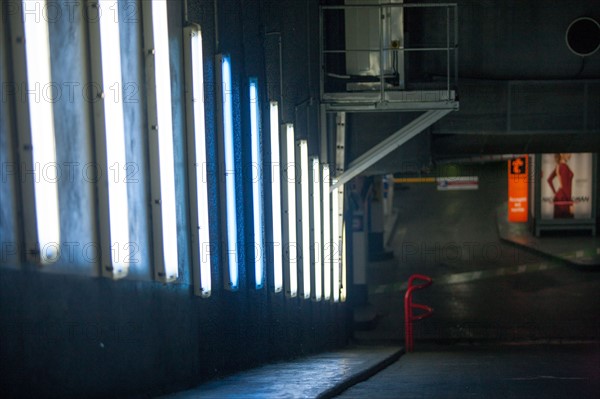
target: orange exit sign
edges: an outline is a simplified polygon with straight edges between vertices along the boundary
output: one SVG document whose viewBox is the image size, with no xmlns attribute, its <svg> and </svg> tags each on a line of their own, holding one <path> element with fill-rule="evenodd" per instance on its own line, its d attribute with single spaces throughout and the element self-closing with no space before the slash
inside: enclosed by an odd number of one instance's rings
<svg viewBox="0 0 600 399">
<path fill-rule="evenodd" d="M 528 179 L 529 175 L 528 166 L 528 156 L 516 158 L 508 161 L 508 220 L 511 222 L 527 222 L 528 218 L 528 189 L 529 183 Z"/>
</svg>

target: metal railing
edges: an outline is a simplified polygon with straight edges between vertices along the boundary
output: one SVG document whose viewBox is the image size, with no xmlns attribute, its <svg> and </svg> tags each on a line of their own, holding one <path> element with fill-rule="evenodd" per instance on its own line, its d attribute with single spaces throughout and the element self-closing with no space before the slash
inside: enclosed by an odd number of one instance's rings
<svg viewBox="0 0 600 399">
<path fill-rule="evenodd" d="M 425 288 L 431 285 L 433 282 L 431 278 L 425 275 L 417 274 L 413 274 L 408 281 L 408 285 L 405 297 L 404 307 L 405 313 L 405 347 L 406 352 L 412 352 L 414 349 L 413 322 L 429 317 L 433 314 L 433 309 L 430 307 L 422 304 L 412 303 L 412 295 L 414 291 Z M 416 315 L 413 314 L 413 309 L 418 309 L 423 310 L 426 312 Z M 422 280 L 424 283 L 414 285 L 414 280 Z"/>
<path fill-rule="evenodd" d="M 371 75 L 371 82 L 378 81 L 379 85 L 379 102 L 385 101 L 386 85 L 385 60 L 391 54 L 400 54 L 403 58 L 406 53 L 427 52 L 445 52 L 446 72 L 444 90 L 446 99 L 451 100 L 451 81 L 455 84 L 458 79 L 458 12 L 456 3 L 394 3 L 390 2 L 378 4 L 353 4 L 320 6 L 320 49 L 321 95 L 332 92 L 325 87 L 325 79 L 333 77 L 349 79 L 348 75 L 343 76 L 327 70 L 327 56 L 346 54 L 346 56 L 353 53 L 378 53 L 379 71 L 378 76 Z M 382 22 L 389 14 L 389 9 L 445 9 L 445 22 L 439 21 L 440 30 L 445 28 L 445 44 L 436 46 L 424 46 L 410 47 L 397 43 L 386 43 L 386 25 Z M 340 49 L 326 48 L 327 13 L 346 12 L 360 9 L 367 10 L 372 9 L 378 9 L 380 20 L 378 28 L 378 46 L 370 48 Z M 403 22 L 399 21 L 401 27 Z"/>
</svg>

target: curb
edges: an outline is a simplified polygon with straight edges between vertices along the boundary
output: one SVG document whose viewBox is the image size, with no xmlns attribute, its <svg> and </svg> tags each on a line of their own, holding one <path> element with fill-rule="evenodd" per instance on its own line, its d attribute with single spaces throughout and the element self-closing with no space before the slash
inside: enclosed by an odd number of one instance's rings
<svg viewBox="0 0 600 399">
<path fill-rule="evenodd" d="M 350 376 L 336 385 L 324 391 L 317 396 L 316 399 L 329 399 L 337 396 L 349 388 L 368 379 L 389 366 L 398 360 L 405 353 L 404 348 L 399 348 L 395 352 L 383 359 L 377 362 L 371 366 Z"/>
</svg>

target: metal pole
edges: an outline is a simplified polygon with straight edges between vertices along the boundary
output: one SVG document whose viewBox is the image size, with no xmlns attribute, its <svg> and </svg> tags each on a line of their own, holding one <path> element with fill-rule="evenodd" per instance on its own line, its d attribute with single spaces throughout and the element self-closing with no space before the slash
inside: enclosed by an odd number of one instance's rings
<svg viewBox="0 0 600 399">
<path fill-rule="evenodd" d="M 380 19 L 379 22 L 379 34 L 380 50 L 379 48 L 380 56 L 380 66 L 379 64 L 380 72 L 380 102 L 384 102 L 384 86 L 385 82 L 384 75 L 384 61 L 383 50 L 384 46 L 383 39 L 384 35 L 383 34 L 383 10 L 382 6 L 379 6 Z"/>
<path fill-rule="evenodd" d="M 455 73 L 455 85 L 458 85 L 458 33 L 459 35 L 458 28 L 458 7 L 454 5 L 454 29 L 455 33 L 454 38 L 454 45 L 455 51 L 454 49 Z"/>
<path fill-rule="evenodd" d="M 447 101 L 450 101 L 450 8 L 446 7 L 447 29 L 447 51 L 446 49 L 447 55 Z"/>
</svg>

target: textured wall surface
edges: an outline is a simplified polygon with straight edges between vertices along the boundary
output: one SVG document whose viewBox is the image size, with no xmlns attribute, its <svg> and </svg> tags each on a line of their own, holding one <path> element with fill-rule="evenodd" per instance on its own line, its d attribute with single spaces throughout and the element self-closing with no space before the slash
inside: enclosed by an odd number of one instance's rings
<svg viewBox="0 0 600 399">
<path fill-rule="evenodd" d="M 195 385 L 199 382 L 254 365 L 343 346 L 347 340 L 345 305 L 309 301 L 272 293 L 272 279 L 263 290 L 254 289 L 252 255 L 245 244 L 253 242 L 251 196 L 248 78 L 258 78 L 264 132 L 268 132 L 268 100 L 279 100 L 279 55 L 278 36 L 282 36 L 284 99 L 283 119 L 293 123 L 298 112 L 305 126 L 298 129 L 299 137 L 312 137 L 310 153 L 318 152 L 317 129 L 308 134 L 306 119 L 316 127 L 316 101 L 301 105 L 317 88 L 316 71 L 308 85 L 307 44 L 307 12 L 316 13 L 316 2 L 252 0 L 189 0 L 189 21 L 200 24 L 203 32 L 205 89 L 210 224 L 212 242 L 221 242 L 219 213 L 224 211 L 224 201 L 217 190 L 223 171 L 217 158 L 218 136 L 216 125 L 215 53 L 229 53 L 233 68 L 233 99 L 236 164 L 237 215 L 240 256 L 240 289 L 234 293 L 223 289 L 222 254 L 211 251 L 213 292 L 208 300 L 192 295 L 191 247 L 187 174 L 191 165 L 187 157 L 183 52 L 184 2 L 169 1 L 169 37 L 177 209 L 177 239 L 180 277 L 176 283 L 167 285 L 153 282 L 152 225 L 148 147 L 145 58 L 140 0 L 119 1 L 124 113 L 128 169 L 120 170 L 133 179 L 128 186 L 130 238 L 136 250 L 127 278 L 116 282 L 98 277 L 98 266 L 81 250 L 85 243 L 97 243 L 98 227 L 95 184 L 82 176 L 82 169 L 95 159 L 92 104 L 80 88 L 90 82 L 87 21 L 81 9 L 74 8 L 73 16 L 50 25 L 53 82 L 78 84 L 72 101 L 65 96 L 54 105 L 58 163 L 77 163 L 74 177 L 60 182 L 59 194 L 62 238 L 73 243 L 73 256 L 63 256 L 59 263 L 42 268 L 22 262 L 20 254 L 4 250 L 0 271 L 0 389 L 5 397 L 98 397 L 160 394 Z M 20 243 L 17 176 L 4 174 L 0 184 L 0 240 L 4 243 Z M 9 96 L 0 103 L 0 161 L 3 165 L 14 161 L 17 132 L 11 127 L 13 98 Z M 0 57 L 0 72 L 3 83 L 12 81 L 9 37 L 3 30 Z M 68 1 L 51 1 L 68 15 Z M 270 205 L 270 184 L 265 184 L 266 210 Z M 267 265 L 272 264 L 272 254 L 268 253 Z"/>
</svg>

